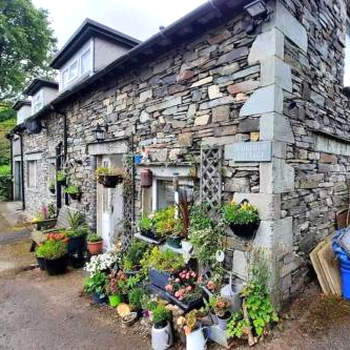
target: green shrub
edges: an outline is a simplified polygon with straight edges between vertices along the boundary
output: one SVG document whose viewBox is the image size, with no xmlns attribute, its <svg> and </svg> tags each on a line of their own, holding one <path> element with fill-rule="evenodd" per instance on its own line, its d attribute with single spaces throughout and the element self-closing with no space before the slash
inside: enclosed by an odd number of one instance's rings
<svg viewBox="0 0 350 350">
<path fill-rule="evenodd" d="M 140 262 L 147 250 L 149 250 L 149 245 L 146 243 L 142 241 L 134 239 L 131 243 L 125 254 L 123 261 L 123 266 L 125 270 L 133 270 L 135 267 L 140 266 Z"/>
<path fill-rule="evenodd" d="M 76 185 L 70 185 L 64 189 L 64 192 L 68 194 L 72 194 L 72 195 L 81 193 L 81 192 L 80 188 Z"/>
<path fill-rule="evenodd" d="M 96 233 L 90 233 L 89 235 L 88 233 L 87 240 L 87 241 L 92 243 L 97 242 L 98 242 L 102 241 L 102 237 Z"/>
<path fill-rule="evenodd" d="M 0 168 L 0 176 L 10 176 L 11 174 L 11 170 L 10 166 L 6 164 L 7 165 L 1 165 Z"/>
<path fill-rule="evenodd" d="M 138 310 L 142 309 L 142 301 L 145 293 L 144 292 L 143 288 L 139 287 L 137 287 L 132 289 L 131 289 L 128 294 L 129 305 L 130 304 L 131 304 L 133 308 L 133 309 Z"/>
<path fill-rule="evenodd" d="M 161 325 L 166 322 L 170 319 L 170 313 L 166 308 L 164 305 L 159 303 L 155 308 L 151 310 L 152 312 L 152 321 L 155 326 Z"/>
<path fill-rule="evenodd" d="M 103 297 L 106 293 L 106 288 L 108 281 L 108 277 L 105 273 L 97 271 L 92 275 L 91 276 L 86 278 L 84 285 L 84 291 L 88 294 L 95 293 Z"/>
<path fill-rule="evenodd" d="M 139 227 L 141 231 L 150 231 L 154 229 L 154 221 L 153 219 L 148 217 L 149 216 L 144 216 L 140 219 L 139 223 Z"/>
<path fill-rule="evenodd" d="M 182 230 L 181 221 L 179 218 L 175 218 L 175 208 L 174 206 L 170 206 L 168 207 L 163 209 L 157 210 L 154 214 L 154 216 L 155 228 L 158 235 L 163 237 L 168 235 L 181 233 Z"/>
<path fill-rule="evenodd" d="M 176 253 L 168 249 L 163 251 L 161 251 L 158 247 L 154 247 L 151 252 L 146 252 L 141 262 L 142 267 L 145 273 L 149 268 L 153 268 L 165 272 L 172 272 L 176 271 L 185 266 L 185 263 L 182 255 Z"/>
<path fill-rule="evenodd" d="M 254 223 L 259 220 L 259 215 L 256 207 L 249 203 L 245 202 L 238 204 L 233 201 L 231 203 L 224 205 L 222 209 L 222 213 L 223 219 L 226 224 L 245 224 Z"/>
<path fill-rule="evenodd" d="M 42 258 L 49 260 L 54 260 L 62 257 L 67 254 L 67 244 L 64 242 L 60 240 L 47 240 L 41 245 L 37 248 L 35 253 L 37 257 Z"/>
</svg>

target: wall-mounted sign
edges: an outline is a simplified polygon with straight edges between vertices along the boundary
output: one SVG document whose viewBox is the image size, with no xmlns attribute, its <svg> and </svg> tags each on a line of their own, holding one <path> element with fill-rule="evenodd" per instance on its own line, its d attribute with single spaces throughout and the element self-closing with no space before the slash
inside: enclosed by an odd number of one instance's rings
<svg viewBox="0 0 350 350">
<path fill-rule="evenodd" d="M 271 161 L 272 153 L 272 145 L 271 141 L 260 141 L 258 142 L 244 142 L 236 143 L 229 145 L 225 145 L 225 159 L 232 160 L 236 162 L 267 162 Z"/>
</svg>

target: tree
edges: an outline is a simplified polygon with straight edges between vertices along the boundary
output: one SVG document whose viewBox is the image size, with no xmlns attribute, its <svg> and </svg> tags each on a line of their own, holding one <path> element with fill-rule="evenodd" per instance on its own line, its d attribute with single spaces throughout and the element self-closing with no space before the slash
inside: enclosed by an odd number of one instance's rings
<svg viewBox="0 0 350 350">
<path fill-rule="evenodd" d="M 43 9 L 36 9 L 30 0 L 0 0 L 0 102 L 5 101 L 14 100 L 23 90 L 25 86 L 35 77 L 43 77 L 50 78 L 53 74 L 49 67 L 49 63 L 56 49 L 56 39 L 49 25 L 48 16 L 48 12 Z"/>
</svg>

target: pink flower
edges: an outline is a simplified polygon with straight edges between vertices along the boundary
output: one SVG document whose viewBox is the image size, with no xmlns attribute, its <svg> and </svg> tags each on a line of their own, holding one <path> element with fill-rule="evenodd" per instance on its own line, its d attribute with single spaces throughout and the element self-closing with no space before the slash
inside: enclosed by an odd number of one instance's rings
<svg viewBox="0 0 350 350">
<path fill-rule="evenodd" d="M 192 286 L 187 286 L 186 289 L 186 291 L 191 291 L 192 290 Z"/>
<path fill-rule="evenodd" d="M 190 273 L 187 273 L 186 275 L 186 279 L 190 279 Z"/>
<path fill-rule="evenodd" d="M 202 283 L 203 279 L 202 276 L 199 276 L 198 279 L 198 283 Z"/>
<path fill-rule="evenodd" d="M 165 286 L 166 291 L 173 291 L 173 286 L 169 284 Z"/>
<path fill-rule="evenodd" d="M 207 285 L 208 289 L 213 290 L 217 287 L 216 286 L 214 282 L 212 281 L 208 281 Z"/>
<path fill-rule="evenodd" d="M 191 277 L 194 277 L 192 278 L 196 277 L 196 273 L 192 271 L 191 273 Z"/>
<path fill-rule="evenodd" d="M 175 280 L 176 283 L 179 283 L 180 281 L 179 277 L 178 279 L 177 277 Z"/>
<path fill-rule="evenodd" d="M 177 299 L 182 300 L 183 300 L 183 297 L 181 296 Z"/>
<path fill-rule="evenodd" d="M 176 291 L 175 293 L 175 297 L 177 297 L 177 299 L 180 295 L 179 291 Z"/>
</svg>

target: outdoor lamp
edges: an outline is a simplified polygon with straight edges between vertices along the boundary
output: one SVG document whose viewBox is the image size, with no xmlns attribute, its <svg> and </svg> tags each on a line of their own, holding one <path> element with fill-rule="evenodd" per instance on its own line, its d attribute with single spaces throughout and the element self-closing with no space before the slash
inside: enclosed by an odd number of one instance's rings
<svg viewBox="0 0 350 350">
<path fill-rule="evenodd" d="M 93 130 L 94 135 L 95 133 L 95 138 L 97 142 L 101 142 L 104 141 L 105 137 L 105 131 L 106 131 L 104 127 L 101 127 L 98 123 L 96 129 Z"/>
<path fill-rule="evenodd" d="M 268 14 L 268 10 L 266 4 L 263 0 L 255 0 L 244 7 L 244 8 L 252 18 L 254 20 L 259 20 L 264 19 L 266 18 Z"/>
</svg>

